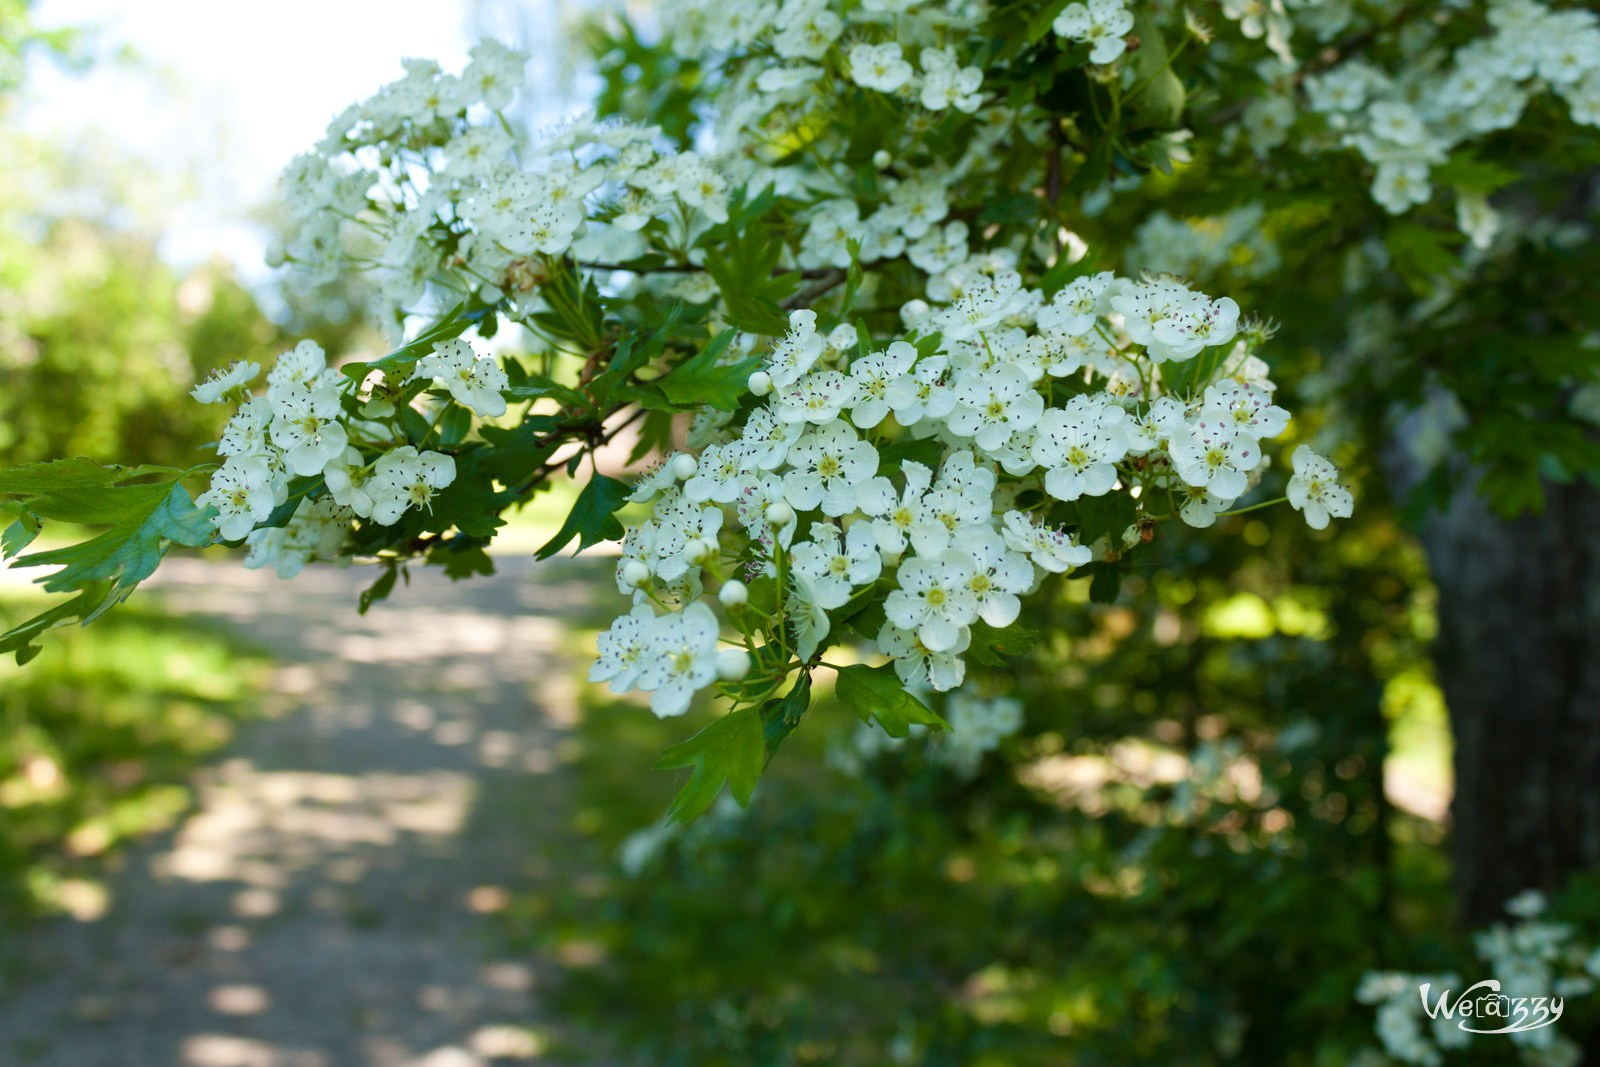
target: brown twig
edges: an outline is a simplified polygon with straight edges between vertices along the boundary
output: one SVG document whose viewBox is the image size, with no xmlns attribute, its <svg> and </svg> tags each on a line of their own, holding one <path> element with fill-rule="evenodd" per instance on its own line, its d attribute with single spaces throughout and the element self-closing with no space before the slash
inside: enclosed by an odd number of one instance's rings
<svg viewBox="0 0 1600 1067">
<path fill-rule="evenodd" d="M 802 271 L 802 276 L 818 278 L 813 284 L 800 290 L 792 296 L 780 302 L 780 306 L 786 310 L 808 306 L 816 299 L 846 280 L 847 272 L 837 268 L 828 268 L 817 274 L 807 274 Z"/>
</svg>

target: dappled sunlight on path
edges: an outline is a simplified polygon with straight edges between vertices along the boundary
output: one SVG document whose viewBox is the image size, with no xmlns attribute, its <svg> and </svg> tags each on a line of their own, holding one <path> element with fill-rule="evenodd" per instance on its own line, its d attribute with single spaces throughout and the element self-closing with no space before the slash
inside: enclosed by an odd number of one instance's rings
<svg viewBox="0 0 1600 1067">
<path fill-rule="evenodd" d="M 421 570 L 363 618 L 354 601 L 374 571 L 317 569 L 290 583 L 224 563 L 173 560 L 152 585 L 173 611 L 209 617 L 277 655 L 280 665 L 262 699 L 268 718 L 245 728 L 223 758 L 196 777 L 194 811 L 169 835 L 130 855 L 103 919 L 44 923 L 22 937 L 0 1006 L 0 1064 L 63 1067 L 463 1067 L 547 1060 L 539 1006 L 540 971 L 501 947 L 493 915 L 512 890 L 551 876 L 569 834 L 562 771 L 565 731 L 576 719 L 579 644 L 566 621 L 584 614 L 594 584 L 580 562 L 540 570 L 502 559 L 502 574 L 456 584 Z"/>
</svg>

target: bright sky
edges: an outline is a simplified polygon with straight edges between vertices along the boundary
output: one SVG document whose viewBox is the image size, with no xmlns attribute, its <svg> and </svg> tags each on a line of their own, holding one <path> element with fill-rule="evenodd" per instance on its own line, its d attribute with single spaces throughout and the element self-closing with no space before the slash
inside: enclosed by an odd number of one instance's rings
<svg viewBox="0 0 1600 1067">
<path fill-rule="evenodd" d="M 554 0 L 277 0 L 270 4 L 194 0 L 40 0 L 33 13 L 39 26 L 98 26 L 98 56 L 130 45 L 143 64 L 99 63 L 86 74 L 74 74 L 37 61 L 32 70 L 21 120 L 36 132 L 68 138 L 96 132 L 161 172 L 182 176 L 186 191 L 167 212 L 163 254 L 177 265 L 195 264 L 221 251 L 249 278 L 263 277 L 264 232 L 249 221 L 250 209 L 272 199 L 277 175 L 292 156 L 312 146 L 334 114 L 402 74 L 402 57 L 436 58 L 446 70 L 459 71 L 471 43 L 486 32 L 534 53 L 528 79 L 540 102 L 532 117 L 546 123 L 574 110 L 558 93 L 561 15 Z"/>
</svg>

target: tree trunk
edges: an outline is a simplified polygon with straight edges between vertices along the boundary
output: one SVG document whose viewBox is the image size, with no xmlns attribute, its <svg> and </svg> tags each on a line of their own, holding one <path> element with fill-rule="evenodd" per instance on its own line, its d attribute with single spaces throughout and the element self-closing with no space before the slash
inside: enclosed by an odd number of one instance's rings
<svg viewBox="0 0 1600 1067">
<path fill-rule="evenodd" d="M 1526 888 L 1559 889 L 1569 874 L 1600 863 L 1600 493 L 1581 482 L 1573 486 L 1548 485 L 1545 512 L 1506 521 L 1495 517 L 1470 487 L 1457 494 L 1449 510 L 1429 518 L 1423 539 L 1439 594 L 1439 631 L 1434 658 L 1454 733 L 1455 794 L 1452 806 L 1456 888 L 1460 921 L 1471 927 L 1504 918 L 1503 903 Z"/>
</svg>

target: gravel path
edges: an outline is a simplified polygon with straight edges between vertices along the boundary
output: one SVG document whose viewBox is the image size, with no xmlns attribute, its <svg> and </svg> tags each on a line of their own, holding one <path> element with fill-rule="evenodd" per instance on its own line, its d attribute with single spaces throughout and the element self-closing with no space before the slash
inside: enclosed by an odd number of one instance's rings
<svg viewBox="0 0 1600 1067">
<path fill-rule="evenodd" d="M 500 575 L 455 584 L 424 569 L 363 618 L 354 611 L 355 595 L 376 573 L 315 568 L 290 583 L 228 564 L 176 559 L 152 582 L 173 610 L 211 617 L 276 656 L 279 667 L 263 700 L 271 717 L 243 728 L 225 756 L 197 776 L 197 809 L 172 833 L 135 852 L 112 884 L 112 909 L 96 923 L 61 920 L 31 929 L 13 949 L 22 969 L 0 1009 L 0 1064 L 22 1067 L 479 1067 L 544 1059 L 538 1002 L 543 973 L 497 944 L 495 913 L 514 889 L 548 877 L 569 833 L 561 767 L 564 733 L 576 716 L 577 643 L 562 623 L 585 612 L 594 586 L 584 563 L 503 561 Z"/>
</svg>

